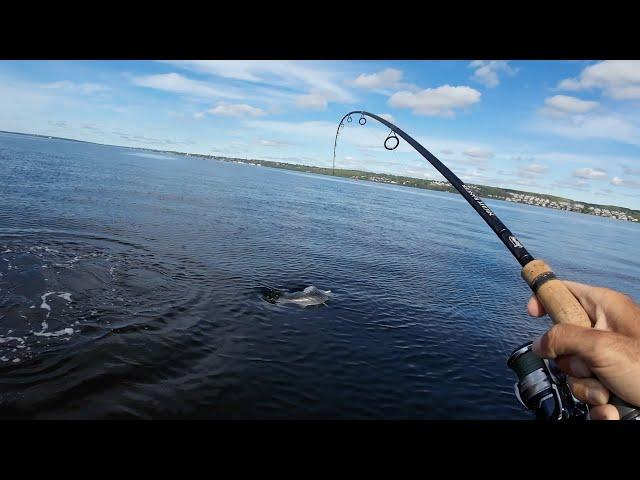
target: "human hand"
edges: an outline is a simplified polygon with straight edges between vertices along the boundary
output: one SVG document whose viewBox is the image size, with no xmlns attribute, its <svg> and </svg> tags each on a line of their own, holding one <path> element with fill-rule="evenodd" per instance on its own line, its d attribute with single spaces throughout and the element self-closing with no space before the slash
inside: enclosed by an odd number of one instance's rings
<svg viewBox="0 0 640 480">
<path fill-rule="evenodd" d="M 640 306 L 629 297 L 613 290 L 567 281 L 563 282 L 582 305 L 592 322 L 592 329 L 566 324 L 557 324 L 533 343 L 532 349 L 538 356 L 555 360 L 560 369 L 568 375 L 568 381 L 575 397 L 591 405 L 590 413 L 592 419 L 620 419 L 616 407 L 608 403 L 611 392 L 632 405 L 640 406 Z M 547 314 L 544 308 L 534 294 L 528 303 L 527 308 L 530 315 L 537 317 Z"/>
</svg>

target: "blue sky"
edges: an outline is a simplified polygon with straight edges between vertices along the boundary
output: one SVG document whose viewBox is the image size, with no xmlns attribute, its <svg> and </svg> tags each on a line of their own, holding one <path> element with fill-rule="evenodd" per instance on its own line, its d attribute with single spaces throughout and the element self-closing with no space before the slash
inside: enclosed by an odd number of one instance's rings
<svg viewBox="0 0 640 480">
<path fill-rule="evenodd" d="M 640 207 L 640 61 L 231 61 L 0 61 L 0 130 L 52 135 L 110 144 L 327 166 L 331 164 L 336 123 L 348 110 L 365 110 L 385 115 L 430 150 L 466 182 L 554 194 L 590 202 Z M 364 128 L 353 122 L 340 133 L 336 166 L 440 180 L 439 174 L 406 144 L 389 153 L 382 146 L 388 130 L 369 121 Z"/>
</svg>

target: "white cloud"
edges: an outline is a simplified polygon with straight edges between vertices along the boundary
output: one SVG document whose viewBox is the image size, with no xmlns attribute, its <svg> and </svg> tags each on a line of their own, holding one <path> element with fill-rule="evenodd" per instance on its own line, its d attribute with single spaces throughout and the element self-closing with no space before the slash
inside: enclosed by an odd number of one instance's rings
<svg viewBox="0 0 640 480">
<path fill-rule="evenodd" d="M 325 121 L 292 122 L 271 120 L 250 120 L 244 124 L 249 128 L 253 128 L 278 133 L 292 137 L 306 139 L 322 139 L 323 141 L 332 140 L 336 133 L 337 123 Z"/>
<path fill-rule="evenodd" d="M 399 70 L 391 68 L 388 68 L 379 72 L 371 74 L 360 74 L 353 82 L 354 85 L 358 87 L 373 90 L 391 88 L 395 86 L 403 78 L 403 72 Z"/>
<path fill-rule="evenodd" d="M 607 60 L 589 66 L 584 69 L 577 78 L 570 78 L 562 80 L 558 85 L 559 89 L 575 91 L 578 90 L 587 90 L 597 88 L 603 90 L 604 94 L 615 99 L 640 99 L 640 61 L 636 60 Z"/>
<path fill-rule="evenodd" d="M 593 168 L 588 167 L 575 170 L 572 175 L 575 177 L 585 179 L 602 179 L 607 175 L 606 171 L 598 168 Z"/>
<path fill-rule="evenodd" d="M 266 114 L 262 109 L 245 104 L 232 104 L 221 102 L 214 107 L 208 110 L 208 113 L 213 115 L 235 117 L 253 117 L 262 116 Z"/>
<path fill-rule="evenodd" d="M 255 141 L 255 143 L 261 146 L 281 148 L 287 147 L 293 145 L 295 145 L 291 142 L 288 142 L 284 141 L 269 139 L 260 138 Z"/>
<path fill-rule="evenodd" d="M 635 118 L 629 115 L 610 113 L 593 112 L 600 106 L 599 102 L 583 100 L 576 97 L 565 95 L 556 95 L 545 99 L 545 106 L 538 111 L 547 117 L 533 126 L 536 130 L 575 139 L 606 139 L 640 146 L 640 129 Z"/>
<path fill-rule="evenodd" d="M 299 108 L 307 108 L 317 110 L 325 110 L 327 106 L 327 99 L 320 95 L 316 93 L 312 93 L 305 95 L 301 95 L 296 98 L 296 106 Z"/>
<path fill-rule="evenodd" d="M 533 161 L 534 159 L 533 157 L 527 156 L 517 155 L 513 155 L 508 159 L 518 162 Z"/>
<path fill-rule="evenodd" d="M 401 91 L 394 94 L 390 97 L 388 102 L 391 106 L 399 108 L 410 108 L 415 114 L 436 116 L 451 117 L 455 115 L 454 110 L 471 106 L 479 101 L 481 96 L 480 92 L 467 86 L 456 86 L 444 85 L 439 87 L 425 89 L 417 92 Z"/>
<path fill-rule="evenodd" d="M 639 160 L 633 157 L 609 155 L 572 153 L 556 151 L 550 151 L 548 152 L 537 152 L 529 157 L 530 163 L 536 163 L 556 165 L 564 164 L 573 168 L 582 167 L 586 165 L 601 170 L 605 170 L 614 165 L 620 166 L 633 164 Z M 622 166 L 624 175 L 631 175 L 626 171 Z"/>
<path fill-rule="evenodd" d="M 0 71 L 0 130 L 16 131 L 20 132 L 77 137 L 81 129 L 71 119 L 80 117 L 84 121 L 94 121 L 93 113 L 103 104 L 96 102 L 98 95 L 81 95 L 78 90 L 73 91 L 68 88 L 77 85 L 72 82 L 43 88 L 45 84 L 5 76 Z M 104 138 L 91 137 L 91 132 L 82 130 L 85 139 L 104 142 Z M 64 124 L 58 123 L 65 120 Z M 49 122 L 59 122 L 54 124 Z"/>
<path fill-rule="evenodd" d="M 631 180 L 625 180 L 619 177 L 615 176 L 614 176 L 610 182 L 612 185 L 633 188 L 640 188 L 640 183 L 639 181 Z"/>
<path fill-rule="evenodd" d="M 537 187 L 538 185 L 537 181 L 533 179 L 527 178 L 519 178 L 511 181 L 517 185 L 529 187 Z"/>
<path fill-rule="evenodd" d="M 378 115 L 379 116 L 384 119 L 390 122 L 394 122 L 395 120 L 393 116 L 391 114 L 387 113 L 383 113 Z"/>
<path fill-rule="evenodd" d="M 640 145 L 640 129 L 633 123 L 624 117 L 616 115 L 603 115 L 588 114 L 584 115 L 570 115 L 562 118 L 557 116 L 556 121 L 546 120 L 535 125 L 536 130 L 575 139 L 585 139 L 594 138 L 614 140 L 624 143 L 636 145 Z"/>
<path fill-rule="evenodd" d="M 522 173 L 535 174 L 540 174 L 546 172 L 548 169 L 548 167 L 543 165 L 533 163 L 521 168 Z"/>
<path fill-rule="evenodd" d="M 499 75 L 501 72 L 509 75 L 514 75 L 518 70 L 509 65 L 507 61 L 494 61 L 476 60 L 469 64 L 469 68 L 475 68 L 472 78 L 477 81 L 488 87 L 495 87 L 500 84 Z"/>
<path fill-rule="evenodd" d="M 456 168 L 463 165 L 472 166 L 478 170 L 486 171 L 488 170 L 487 159 L 485 158 L 446 158 L 447 163 L 452 165 Z"/>
<path fill-rule="evenodd" d="M 479 183 L 487 181 L 487 177 L 480 171 L 477 168 L 472 170 L 468 170 L 460 174 L 460 178 L 464 181 L 470 183 Z"/>
<path fill-rule="evenodd" d="M 190 79 L 177 73 L 162 74 L 134 77 L 132 80 L 135 85 L 176 93 L 190 95 L 207 98 L 219 98 L 236 99 L 243 98 L 243 96 L 232 92 L 229 89 L 217 88 L 206 82 Z"/>
<path fill-rule="evenodd" d="M 493 156 L 492 152 L 483 148 L 476 147 L 472 147 L 464 150 L 463 152 L 466 156 L 474 158 L 480 158 L 484 159 L 489 158 Z"/>
<path fill-rule="evenodd" d="M 565 178 L 567 179 L 562 179 L 554 182 L 551 186 L 554 187 L 573 190 L 577 190 L 585 192 L 589 190 L 590 184 L 585 180 L 581 179 L 569 178 Z"/>
<path fill-rule="evenodd" d="M 245 127 L 274 133 L 306 142 L 315 141 L 322 142 L 321 145 L 332 145 L 336 134 L 337 122 L 323 121 L 306 121 L 300 122 L 272 120 L 259 120 L 249 120 L 244 123 Z M 356 116 L 353 123 L 349 123 L 347 127 L 340 131 L 340 136 L 338 142 L 338 147 L 349 145 L 365 150 L 385 151 L 383 146 L 384 140 L 390 130 L 376 122 L 368 122 L 365 128 L 359 127 Z M 405 142 L 400 142 L 397 152 L 416 152 Z"/>
<path fill-rule="evenodd" d="M 555 113 L 563 115 L 570 114 L 583 114 L 599 106 L 599 103 L 594 101 L 588 101 L 580 99 L 576 97 L 564 95 L 557 95 L 545 99 L 545 104 L 552 112 L 550 113 Z"/>
<path fill-rule="evenodd" d="M 186 61 L 170 61 L 164 62 L 189 70 L 201 73 L 253 83 L 273 85 L 306 92 L 311 91 L 323 95 L 328 101 L 353 102 L 352 94 L 339 84 L 339 71 L 324 62 L 316 62 L 281 60 L 188 60 Z"/>
<path fill-rule="evenodd" d="M 540 164 L 533 163 L 523 166 L 519 166 L 516 171 L 510 171 L 498 170 L 497 174 L 508 178 L 508 181 L 514 184 L 525 186 L 538 186 L 537 182 L 540 180 L 540 175 L 548 171 L 548 167 Z"/>
<path fill-rule="evenodd" d="M 105 85 L 94 83 L 77 83 L 65 80 L 46 84 L 43 84 L 42 87 L 48 89 L 60 90 L 64 91 L 89 95 L 104 92 L 111 90 L 111 87 Z"/>
<path fill-rule="evenodd" d="M 195 113 L 194 114 L 194 118 L 199 119 L 204 118 L 205 114 L 204 112 L 197 112 Z"/>
<path fill-rule="evenodd" d="M 629 166 L 624 164 L 619 165 L 621 166 L 625 175 L 640 175 L 640 168 L 632 167 Z"/>
</svg>

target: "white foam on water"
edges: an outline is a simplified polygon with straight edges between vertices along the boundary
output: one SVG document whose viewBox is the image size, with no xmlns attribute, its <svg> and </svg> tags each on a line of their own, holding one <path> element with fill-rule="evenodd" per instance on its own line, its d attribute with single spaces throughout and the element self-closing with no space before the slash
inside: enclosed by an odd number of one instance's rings
<svg viewBox="0 0 640 480">
<path fill-rule="evenodd" d="M 25 340 L 23 338 L 19 337 L 0 337 L 0 344 L 8 343 L 8 342 L 12 341 L 16 341 L 21 343 L 22 344 L 26 343 L 25 342 Z"/>
<path fill-rule="evenodd" d="M 0 357 L 0 361 L 6 362 L 10 360 L 8 358 L 3 356 L 4 357 Z"/>
<path fill-rule="evenodd" d="M 42 302 L 40 308 L 46 309 L 50 311 L 51 309 L 49 305 L 47 304 L 46 299 L 49 296 L 56 293 L 57 292 L 48 292 L 44 294 L 41 297 Z"/>
<path fill-rule="evenodd" d="M 42 302 L 40 308 L 48 310 L 45 319 L 41 322 L 42 330 L 39 332 L 33 332 L 34 335 L 47 337 L 52 336 L 68 335 L 72 335 L 75 331 L 71 328 L 67 328 L 55 332 L 51 332 L 45 333 L 48 328 L 48 324 L 47 319 L 49 318 L 51 311 L 51 307 L 46 301 L 47 297 L 54 294 L 60 298 L 62 298 L 68 302 L 72 302 L 71 297 L 72 294 L 67 292 L 47 292 L 41 296 Z"/>
<path fill-rule="evenodd" d="M 55 337 L 65 335 L 71 335 L 75 332 L 73 328 L 65 328 L 63 329 L 58 331 L 52 332 L 34 332 L 34 335 L 38 336 L 49 337 Z"/>
<path fill-rule="evenodd" d="M 21 361 L 21 359 L 19 358 L 14 358 L 12 361 L 13 363 L 17 363 Z"/>
<path fill-rule="evenodd" d="M 47 297 L 51 295 L 57 293 L 55 292 L 48 292 L 44 294 L 41 297 L 42 302 L 40 306 L 41 309 L 46 309 L 47 311 L 46 318 L 48 319 L 51 312 L 51 308 L 49 304 L 46 301 Z M 43 329 L 47 329 L 47 325 L 46 321 L 43 321 L 42 324 L 43 325 Z"/>
<path fill-rule="evenodd" d="M 60 298 L 62 298 L 67 301 L 70 302 L 72 301 L 70 297 L 71 297 L 71 293 L 62 292 L 58 292 L 58 295 L 56 295 Z"/>
</svg>

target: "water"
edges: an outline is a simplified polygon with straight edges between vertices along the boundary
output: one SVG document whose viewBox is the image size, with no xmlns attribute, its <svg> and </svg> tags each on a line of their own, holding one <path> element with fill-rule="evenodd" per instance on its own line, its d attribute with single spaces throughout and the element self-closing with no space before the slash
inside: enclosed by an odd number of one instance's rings
<svg viewBox="0 0 640 480">
<path fill-rule="evenodd" d="M 544 332 L 550 320 L 529 318 L 524 308 L 529 295 L 514 259 L 472 209 L 457 195 L 296 173 L 288 171 L 50 139 L 0 134 L 0 418 L 377 418 L 460 419 L 530 418 L 512 395 L 514 378 L 504 363 L 512 348 Z M 490 200 L 489 204 L 535 256 L 546 259 L 562 277 L 617 288 L 640 299 L 639 225 L 600 218 Z M 332 292 L 327 304 L 309 307 L 266 302 L 262 296 L 268 288 L 295 290 L 311 285 Z"/>
</svg>

